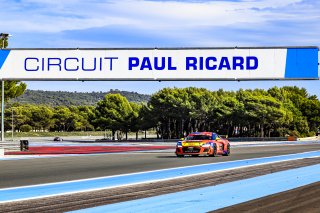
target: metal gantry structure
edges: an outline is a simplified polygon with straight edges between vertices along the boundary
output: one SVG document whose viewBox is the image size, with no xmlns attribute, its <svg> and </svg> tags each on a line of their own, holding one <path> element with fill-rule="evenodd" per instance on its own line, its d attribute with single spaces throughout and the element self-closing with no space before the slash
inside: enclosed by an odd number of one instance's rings
<svg viewBox="0 0 320 213">
<path fill-rule="evenodd" d="M 4 80 L 2 80 L 1 83 L 2 83 L 1 96 L 1 141 L 4 141 L 5 140 L 4 135 Z M 6 48 L 5 47 L 5 42 L 8 38 L 11 35 L 7 33 L 0 33 L 0 36 L 2 40 L 2 49 Z"/>
</svg>

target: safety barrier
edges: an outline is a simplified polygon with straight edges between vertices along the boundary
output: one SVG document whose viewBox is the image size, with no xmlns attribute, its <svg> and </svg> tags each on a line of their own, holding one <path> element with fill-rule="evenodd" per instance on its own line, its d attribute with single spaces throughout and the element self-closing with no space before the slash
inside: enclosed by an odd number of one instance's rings
<svg viewBox="0 0 320 213">
<path fill-rule="evenodd" d="M 3 153 L 7 151 L 19 151 L 17 150 L 24 151 L 28 151 L 29 149 L 29 141 L 27 140 L 22 140 L 18 141 L 10 141 L 0 142 L 0 155 L 3 151 Z"/>
<path fill-rule="evenodd" d="M 244 142 L 263 141 L 297 141 L 297 137 L 290 136 L 288 137 L 246 137 L 234 137 L 226 138 L 231 142 Z M 180 139 L 162 139 L 150 138 L 146 138 L 148 139 L 129 140 L 125 140 L 119 141 L 120 140 L 101 139 L 96 139 L 95 142 L 176 142 L 182 140 Z"/>
<path fill-rule="evenodd" d="M 11 142 L 6 141 L 4 142 L 0 142 L 0 150 L 1 148 L 0 152 L 2 150 L 3 153 L 7 151 L 18 151 L 19 149 L 19 143 L 16 141 L 9 141 Z"/>
</svg>

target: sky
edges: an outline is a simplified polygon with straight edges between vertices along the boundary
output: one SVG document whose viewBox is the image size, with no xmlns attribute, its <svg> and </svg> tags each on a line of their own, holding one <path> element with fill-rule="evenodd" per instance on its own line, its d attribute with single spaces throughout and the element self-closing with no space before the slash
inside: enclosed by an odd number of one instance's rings
<svg viewBox="0 0 320 213">
<path fill-rule="evenodd" d="M 2 32 L 10 33 L 9 48 L 99 48 L 178 47 L 230 47 L 285 46 L 320 46 L 320 1 L 316 0 L 194 0 L 93 0 L 89 1 L 77 0 L 9 0 L 0 0 L 1 9 L 0 14 L 0 28 Z M 250 89 L 260 88 L 265 89 L 275 86 L 294 86 L 305 87 L 310 95 L 316 95 L 320 98 L 320 81 L 253 81 L 237 82 L 231 81 L 225 82 L 213 81 L 199 82 L 195 81 L 149 82 L 122 82 L 118 81 L 76 82 L 71 81 L 63 82 L 26 82 L 29 89 L 89 92 L 94 91 L 107 91 L 114 89 L 139 92 L 145 94 L 151 94 L 165 87 L 202 87 L 212 90 L 223 89 L 227 90 Z"/>
</svg>

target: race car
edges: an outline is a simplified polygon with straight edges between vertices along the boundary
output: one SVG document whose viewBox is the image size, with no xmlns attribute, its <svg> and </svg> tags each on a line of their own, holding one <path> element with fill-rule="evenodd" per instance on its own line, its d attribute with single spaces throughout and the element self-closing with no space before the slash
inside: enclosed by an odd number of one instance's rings
<svg viewBox="0 0 320 213">
<path fill-rule="evenodd" d="M 214 156 L 219 155 L 227 156 L 230 155 L 230 144 L 228 140 L 221 137 L 217 134 L 213 132 L 195 132 L 190 134 L 187 137 L 181 141 L 177 141 L 176 149 L 175 153 L 177 157 L 182 157 L 185 155 L 197 156 L 202 155 L 206 155 L 214 157 Z"/>
</svg>

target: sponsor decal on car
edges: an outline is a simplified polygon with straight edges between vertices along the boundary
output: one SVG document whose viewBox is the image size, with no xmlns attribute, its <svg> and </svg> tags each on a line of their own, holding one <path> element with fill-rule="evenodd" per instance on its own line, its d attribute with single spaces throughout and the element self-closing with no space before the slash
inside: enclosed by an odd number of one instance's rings
<svg viewBox="0 0 320 213">
<path fill-rule="evenodd" d="M 183 141 L 182 146 L 201 146 L 205 143 L 197 142 L 184 142 Z"/>
</svg>

